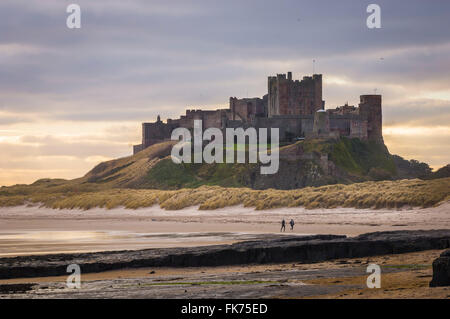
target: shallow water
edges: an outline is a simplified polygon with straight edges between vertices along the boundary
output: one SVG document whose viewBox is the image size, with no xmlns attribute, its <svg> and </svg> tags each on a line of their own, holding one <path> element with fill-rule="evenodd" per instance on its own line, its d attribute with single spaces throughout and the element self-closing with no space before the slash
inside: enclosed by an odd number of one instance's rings
<svg viewBox="0 0 450 319">
<path fill-rule="evenodd" d="M 153 248 L 227 244 L 239 241 L 263 238 L 275 234 L 280 234 L 280 221 L 285 218 L 287 224 L 291 218 L 296 222 L 294 229 L 290 231 L 288 223 L 284 234 L 343 234 L 351 236 L 369 232 L 390 230 L 450 228 L 450 202 L 438 207 L 425 209 L 380 210 L 344 208 L 307 210 L 303 208 L 284 208 L 260 211 L 240 206 L 229 207 L 212 211 L 202 211 L 194 207 L 176 211 L 167 211 L 156 206 L 134 210 L 121 208 L 109 210 L 98 208 L 86 211 L 80 210 L 55 210 L 44 208 L 19 206 L 21 207 L 0 208 L 0 256 L 10 256 L 54 253 Z"/>
<path fill-rule="evenodd" d="M 229 244 L 240 241 L 249 240 L 256 240 L 265 238 L 268 234 L 230 233 L 232 232 L 212 233 L 134 233 L 121 231 L 27 231 L 26 232 L 16 233 L 1 232 L 0 237 L 0 257 L 5 257 L 25 255 L 34 255 L 54 253 L 66 253 L 117 250 L 138 249 L 168 247 L 183 247 L 222 244 L 226 243 Z"/>
</svg>

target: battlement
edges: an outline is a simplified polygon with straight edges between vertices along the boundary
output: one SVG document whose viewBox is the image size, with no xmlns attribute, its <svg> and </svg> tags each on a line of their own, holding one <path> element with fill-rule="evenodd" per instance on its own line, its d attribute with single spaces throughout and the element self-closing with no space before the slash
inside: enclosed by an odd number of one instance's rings
<svg viewBox="0 0 450 319">
<path fill-rule="evenodd" d="M 200 109 L 186 109 L 185 114 L 176 119 L 167 119 L 166 123 L 162 122 L 159 115 L 155 123 L 142 123 L 142 144 L 134 145 L 134 151 L 138 152 L 153 144 L 170 139 L 172 130 L 178 127 L 182 127 L 192 130 L 194 126 L 194 120 L 202 120 L 203 129 L 216 128 L 224 130 L 229 127 L 279 128 L 280 136 L 280 141 L 288 141 L 298 137 L 321 137 L 336 138 L 340 136 L 372 140 L 378 142 L 382 142 L 382 95 L 361 95 L 358 107 L 346 104 L 332 109 L 325 110 L 325 103 L 322 99 L 322 74 L 315 74 L 294 80 L 291 72 L 268 77 L 268 93 L 262 97 L 244 98 L 229 97 L 229 109 L 204 110 Z"/>
<path fill-rule="evenodd" d="M 354 106 L 350 106 L 347 102 L 345 105 L 341 106 L 339 106 L 334 109 L 326 110 L 331 114 L 337 114 L 341 115 L 352 114 L 359 114 L 359 109 Z"/>
</svg>

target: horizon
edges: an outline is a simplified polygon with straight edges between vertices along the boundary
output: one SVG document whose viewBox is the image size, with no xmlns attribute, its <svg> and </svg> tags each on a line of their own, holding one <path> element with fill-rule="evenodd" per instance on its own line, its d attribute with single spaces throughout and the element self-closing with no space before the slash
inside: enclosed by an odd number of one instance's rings
<svg viewBox="0 0 450 319">
<path fill-rule="evenodd" d="M 82 176 L 100 162 L 133 154 L 133 145 L 140 142 L 140 122 L 154 122 L 158 114 L 163 118 L 177 118 L 188 109 L 208 109 L 228 108 L 228 97 L 261 97 L 267 92 L 267 76 L 291 71 L 295 79 L 314 73 L 323 74 L 323 98 L 327 110 L 346 104 L 358 106 L 360 95 L 377 93 L 383 96 L 383 136 L 390 153 L 427 163 L 435 170 L 450 163 L 450 151 L 447 145 L 450 140 L 450 22 L 447 18 L 450 7 L 449 1 L 409 1 L 407 6 L 387 1 L 376 1 L 382 7 L 382 28 L 369 30 L 365 25 L 367 3 L 351 1 L 316 3 L 312 1 L 245 2 L 174 1 L 169 9 L 162 1 L 98 1 L 94 3 L 84 0 L 77 1 L 82 11 L 82 25 L 80 29 L 69 30 L 66 25 L 66 8 L 71 2 L 53 0 L 44 2 L 4 0 L 0 5 L 0 64 L 3 71 L 0 75 L 0 170 L 0 186 L 30 183 L 42 178 L 59 178 L 70 179 Z"/>
</svg>

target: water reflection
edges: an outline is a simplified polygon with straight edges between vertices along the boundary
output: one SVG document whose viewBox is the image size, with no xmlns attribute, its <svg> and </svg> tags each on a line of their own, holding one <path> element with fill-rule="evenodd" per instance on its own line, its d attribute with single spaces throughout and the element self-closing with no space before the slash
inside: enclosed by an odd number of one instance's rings
<svg viewBox="0 0 450 319">
<path fill-rule="evenodd" d="M 170 247 L 180 247 L 210 245 L 229 243 L 246 240 L 254 240 L 263 238 L 267 238 L 268 234 L 259 234 L 239 232 L 188 232 L 182 233 L 178 232 L 172 233 L 136 233 L 120 231 L 29 231 L 27 232 L 16 232 L 0 233 L 0 256 L 10 256 L 80 252 L 112 250 L 136 249 Z"/>
</svg>

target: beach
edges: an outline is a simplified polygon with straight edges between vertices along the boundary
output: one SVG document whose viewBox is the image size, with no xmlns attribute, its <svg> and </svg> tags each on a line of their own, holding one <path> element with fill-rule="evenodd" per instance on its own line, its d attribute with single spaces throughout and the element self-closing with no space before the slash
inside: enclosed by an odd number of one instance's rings
<svg viewBox="0 0 450 319">
<path fill-rule="evenodd" d="M 213 210 L 199 210 L 196 206 L 175 211 L 165 210 L 157 206 L 133 210 L 122 208 L 110 209 L 96 208 L 88 210 L 68 209 L 57 210 L 36 206 L 24 206 L 0 208 L 0 257 L 57 253 L 89 252 L 117 250 L 132 250 L 150 248 L 189 247 L 232 243 L 263 238 L 270 234 L 280 234 L 281 220 L 285 219 L 287 224 L 292 218 L 295 222 L 294 230 L 290 231 L 290 226 L 286 224 L 286 235 L 330 234 L 354 236 L 364 233 L 380 231 L 430 229 L 450 229 L 450 203 L 448 202 L 437 207 L 427 208 L 405 208 L 400 210 L 343 208 L 325 209 L 283 208 L 259 211 L 241 206 L 236 206 Z"/>
<path fill-rule="evenodd" d="M 156 298 L 183 298 L 187 299 L 218 298 L 238 299 L 243 298 L 356 298 L 360 299 L 381 298 L 435 298 L 439 299 L 450 298 L 450 287 L 429 288 L 429 282 L 432 276 L 431 261 L 439 256 L 441 250 L 429 250 L 403 254 L 377 256 L 362 258 L 342 259 L 310 264 L 290 263 L 217 267 L 153 268 L 124 269 L 104 272 L 83 274 L 81 289 L 69 289 L 66 285 L 67 276 L 21 278 L 0 280 L 0 298 Z M 366 285 L 367 275 L 366 268 L 371 262 L 380 265 L 382 274 L 381 289 L 369 289 Z M 22 290 L 12 292 L 12 288 Z"/>
<path fill-rule="evenodd" d="M 437 207 L 421 209 L 417 208 L 405 208 L 400 210 L 343 208 L 327 209 L 282 208 L 258 211 L 240 206 L 211 210 L 200 210 L 196 207 L 173 211 L 161 209 L 158 205 L 134 210 L 122 208 L 110 209 L 96 208 L 88 210 L 68 209 L 57 210 L 35 206 L 0 208 L 0 263 L 3 268 L 0 284 L 0 298 L 264 298 L 450 298 L 449 287 L 428 288 L 432 275 L 432 263 L 448 245 L 448 231 L 450 227 L 450 202 Z M 382 289 L 367 289 L 367 267 L 373 263 L 380 265 L 382 273 Z M 81 264 L 81 289 L 71 289 L 66 286 L 67 275 L 66 266 L 73 263 Z M 281 219 L 296 221 L 293 231 L 286 224 L 286 232 L 280 233 Z"/>
</svg>

